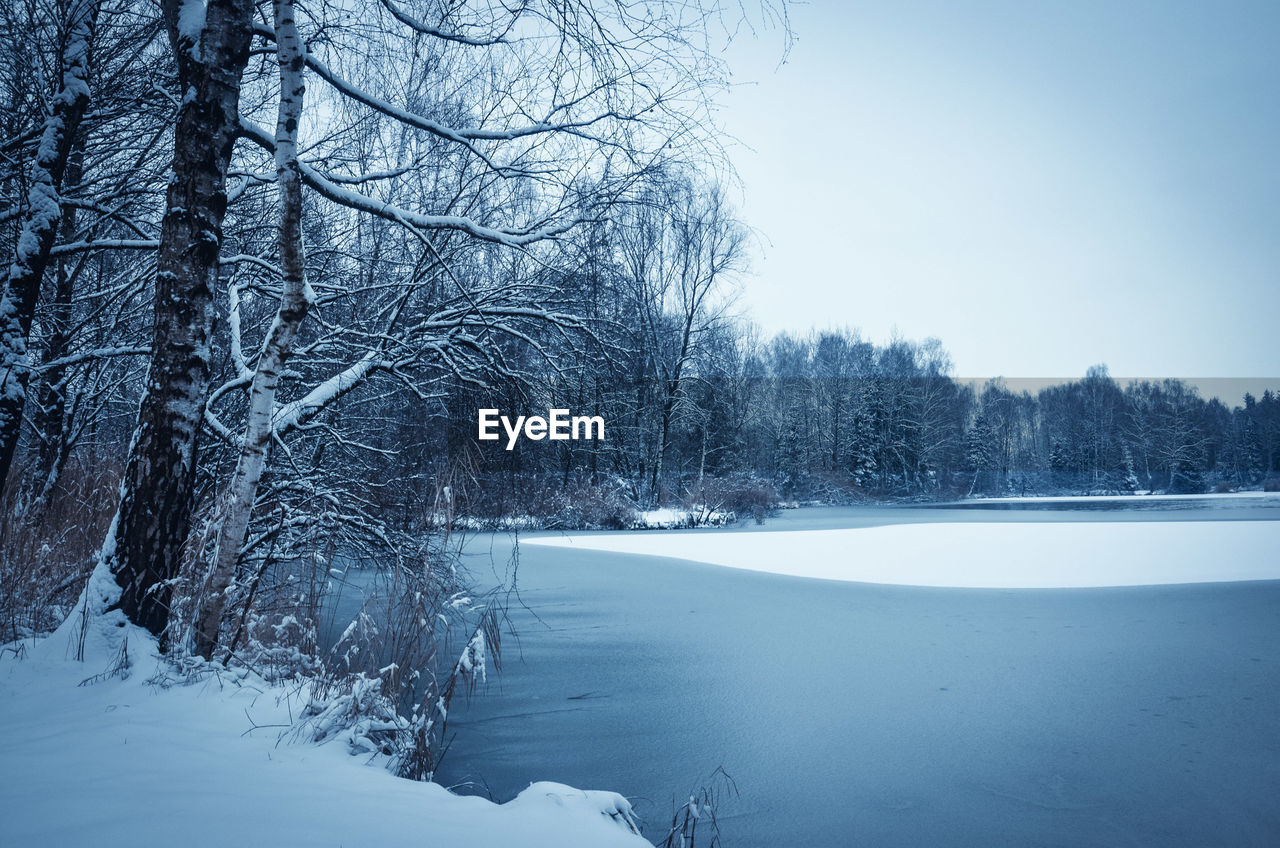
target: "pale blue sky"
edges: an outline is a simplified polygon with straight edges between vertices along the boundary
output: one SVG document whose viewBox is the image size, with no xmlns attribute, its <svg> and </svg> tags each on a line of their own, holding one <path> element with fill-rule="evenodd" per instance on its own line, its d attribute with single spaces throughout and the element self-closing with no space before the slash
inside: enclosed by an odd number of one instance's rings
<svg viewBox="0 0 1280 848">
<path fill-rule="evenodd" d="M 871 338 L 940 336 L 963 376 L 1077 376 L 1099 361 L 1121 376 L 1280 376 L 1280 10 L 1280 2 L 913 2 L 846 3 L 820 0 L 790 9 L 796 40 L 786 64 L 777 69 L 780 47 L 776 33 L 737 43 L 728 54 L 740 86 L 726 99 L 721 118 L 742 145 L 731 154 L 743 182 L 743 214 L 767 241 L 742 298 L 751 316 L 769 332 L 848 324 Z"/>
</svg>

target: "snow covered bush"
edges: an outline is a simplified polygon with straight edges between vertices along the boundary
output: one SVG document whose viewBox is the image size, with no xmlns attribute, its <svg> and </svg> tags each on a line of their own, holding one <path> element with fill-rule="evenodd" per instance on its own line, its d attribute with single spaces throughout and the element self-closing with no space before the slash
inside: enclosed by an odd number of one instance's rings
<svg viewBox="0 0 1280 848">
<path fill-rule="evenodd" d="M 1188 463 L 1175 467 L 1171 472 L 1168 493 L 1173 494 L 1198 494 L 1205 492 L 1206 486 L 1203 473 L 1193 465 Z"/>
<path fill-rule="evenodd" d="M 469 696 L 477 683 L 484 681 L 491 664 L 496 667 L 500 659 L 502 601 L 497 594 L 475 599 L 466 589 L 464 572 L 455 560 L 436 556 L 413 568 L 399 567 L 386 570 L 372 583 L 364 607 L 318 658 L 321 668 L 312 685 L 308 705 L 294 732 L 319 743 L 341 738 L 351 754 L 366 754 L 382 759 L 389 770 L 401 777 L 430 781 L 442 755 L 450 705 L 459 692 Z"/>
<path fill-rule="evenodd" d="M 292 733 L 297 738 L 320 743 L 341 740 L 349 754 L 379 757 L 396 776 L 430 782 L 443 753 L 449 706 L 460 687 L 469 693 L 477 681 L 485 680 L 487 661 L 486 645 L 492 619 L 487 618 L 466 645 L 442 681 L 416 670 L 405 676 L 394 662 L 376 671 L 372 676 L 364 672 L 345 673 L 334 668 L 314 682 L 309 701 Z"/>
<path fill-rule="evenodd" d="M 746 474 L 722 476 L 706 476 L 690 487 L 688 498 L 712 511 L 731 512 L 740 515 L 750 515 L 760 524 L 768 512 L 778 508 L 779 494 L 772 484 L 758 476 Z"/>
<path fill-rule="evenodd" d="M 545 473 L 530 473 L 509 477 L 498 475 L 477 478 L 471 496 L 458 512 L 462 525 L 483 529 L 511 530 L 518 529 L 621 529 L 632 525 L 638 509 L 629 497 L 624 481 L 607 478 L 592 482 L 588 476 Z"/>
</svg>

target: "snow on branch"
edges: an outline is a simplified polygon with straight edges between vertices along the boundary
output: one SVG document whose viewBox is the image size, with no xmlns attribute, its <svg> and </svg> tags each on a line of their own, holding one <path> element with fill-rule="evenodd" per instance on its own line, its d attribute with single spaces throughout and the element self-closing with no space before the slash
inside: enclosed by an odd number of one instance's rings
<svg viewBox="0 0 1280 848">
<path fill-rule="evenodd" d="M 160 244 L 158 240 L 146 239 L 93 239 L 57 245 L 51 249 L 51 255 L 57 257 L 98 250 L 138 250 L 142 251 L 157 250 Z"/>
<path fill-rule="evenodd" d="M 391 0 L 381 0 L 382 5 L 400 22 L 417 32 L 444 40 L 471 46 L 491 46 L 508 43 L 507 35 L 514 26 L 521 13 L 528 4 L 523 2 L 511 10 L 511 18 L 501 34 L 486 38 L 477 38 L 454 32 L 448 32 L 428 24 L 410 15 Z"/>
<path fill-rule="evenodd" d="M 471 143 L 478 141 L 511 141 L 535 135 L 559 132 L 579 132 L 607 120 L 628 120 L 633 117 L 609 110 L 575 121 L 537 121 L 523 126 L 499 130 L 474 128 L 456 129 L 424 116 L 398 107 L 362 89 L 341 77 L 315 56 L 307 53 L 306 65 L 339 92 L 368 107 L 410 126 L 464 145 L 496 170 L 511 170 L 510 166 L 496 165 Z M 256 24 L 254 34 L 273 41 L 276 33 L 265 24 Z"/>
<path fill-rule="evenodd" d="M 370 372 L 386 366 L 378 351 L 368 351 L 358 361 L 314 388 L 303 397 L 278 407 L 273 417 L 273 429 L 277 436 L 281 436 L 303 425 L 332 402 L 348 392 L 365 379 Z"/>
<path fill-rule="evenodd" d="M 57 369 L 61 369 L 86 361 L 119 357 L 145 355 L 150 353 L 150 347 L 133 346 L 127 347 L 98 348 L 63 357 L 31 367 L 34 373 L 41 373 Z"/>
<path fill-rule="evenodd" d="M 407 226 L 420 229 L 444 229 L 458 231 L 483 240 L 511 247 L 522 247 L 562 235 L 583 221 L 576 218 L 552 225 L 534 229 L 512 230 L 489 227 L 478 223 L 464 216 L 435 215 L 413 212 L 379 200 L 336 184 L 306 162 L 299 162 L 304 182 L 331 202 Z M 245 137 L 273 153 L 275 148 L 274 138 L 261 128 L 246 120 L 241 120 Z"/>
</svg>

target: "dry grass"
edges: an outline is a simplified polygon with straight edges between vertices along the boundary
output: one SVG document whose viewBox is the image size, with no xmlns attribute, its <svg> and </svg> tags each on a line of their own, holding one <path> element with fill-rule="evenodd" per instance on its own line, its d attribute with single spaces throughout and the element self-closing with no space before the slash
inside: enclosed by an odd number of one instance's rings
<svg viewBox="0 0 1280 848">
<path fill-rule="evenodd" d="M 359 587 L 366 599 L 350 623 L 319 620 L 326 615 L 323 597 L 312 606 L 297 609 L 257 638 L 248 638 L 244 654 L 260 658 L 295 630 L 301 640 L 294 657 L 313 651 L 316 668 L 305 675 L 313 680 L 310 702 L 294 733 L 314 739 L 343 738 L 352 752 L 384 757 L 387 767 L 402 778 L 431 780 L 448 747 L 448 714 L 457 695 L 468 696 L 489 671 L 497 668 L 501 654 L 501 626 L 505 623 L 506 595 L 500 590 L 477 594 L 459 556 L 465 540 L 454 528 L 454 510 L 465 498 L 466 480 L 446 474 L 424 506 L 421 526 L 432 528 L 413 548 L 402 548 L 386 559 L 378 559 Z M 321 561 L 343 574 L 360 565 L 334 552 Z M 316 625 L 334 635 L 316 643 Z M 324 584 L 331 573 L 326 569 L 312 571 Z"/>
<path fill-rule="evenodd" d="M 36 503 L 22 485 L 23 469 L 14 469 L 4 497 L 5 508 L 0 515 L 0 643 L 49 631 L 59 625 L 80 592 L 108 526 L 116 502 L 120 473 L 118 468 L 100 463 L 72 463 L 66 468 L 46 504 Z"/>
<path fill-rule="evenodd" d="M 727 799 L 737 797 L 739 793 L 736 783 L 720 766 L 712 774 L 705 784 L 688 797 L 688 801 L 674 808 L 670 827 L 662 841 L 657 844 L 662 848 L 696 848 L 701 845 L 707 848 L 716 848 L 721 845 L 717 813 Z"/>
</svg>

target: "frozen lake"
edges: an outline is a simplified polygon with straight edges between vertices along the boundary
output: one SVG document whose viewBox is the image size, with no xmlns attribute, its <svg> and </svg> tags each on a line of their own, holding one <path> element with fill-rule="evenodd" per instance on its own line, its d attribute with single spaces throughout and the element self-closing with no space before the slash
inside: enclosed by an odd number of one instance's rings
<svg viewBox="0 0 1280 848">
<path fill-rule="evenodd" d="M 510 611 L 520 639 L 506 642 L 504 672 L 466 706 L 455 704 L 450 723 L 457 734 L 438 779 L 505 801 L 536 778 L 620 791 L 634 800 L 652 839 L 660 836 L 674 804 L 721 765 L 741 791 L 720 807 L 726 848 L 869 845 L 1275 845 L 1280 822 L 1280 581 L 1070 589 L 973 589 L 883 585 L 792 577 L 626 553 L 521 545 L 519 581 L 523 606 Z M 913 523 L 991 522 L 1266 521 L 1280 520 L 1280 498 L 1148 501 L 1138 510 L 1073 502 L 989 508 L 837 508 L 788 511 L 765 525 L 665 534 L 685 538 L 727 534 L 739 545 L 753 534 Z M 511 540 L 491 535 L 474 540 L 470 556 L 477 575 L 505 562 Z M 1275 548 L 1256 549 L 1245 547 L 1220 551 L 1224 559 L 1277 558 Z M 1029 562 L 1048 554 L 1020 535 Z"/>
</svg>

